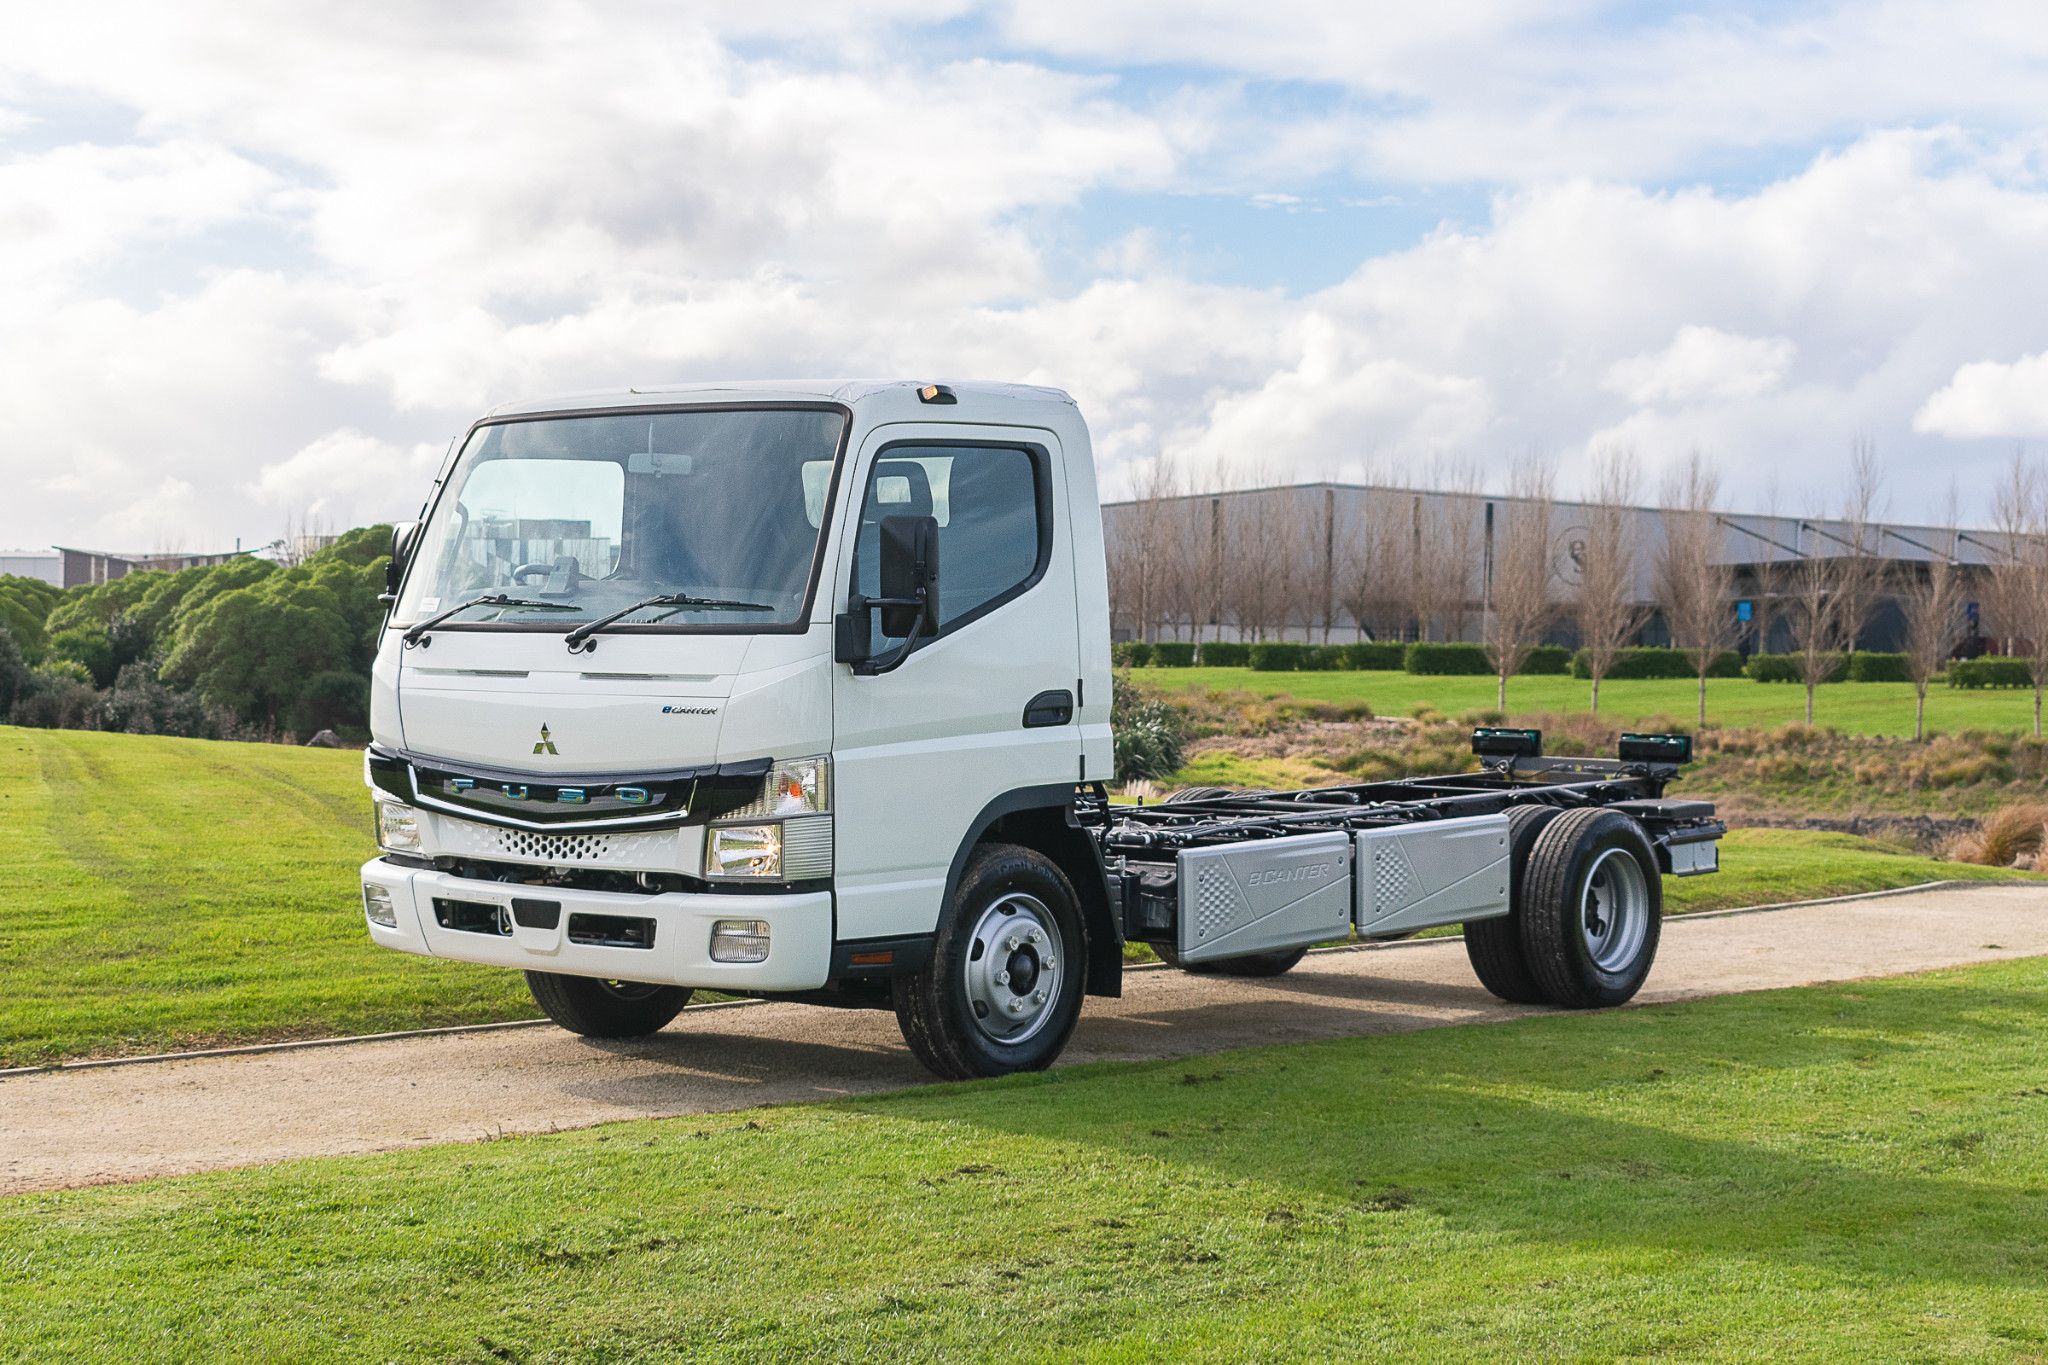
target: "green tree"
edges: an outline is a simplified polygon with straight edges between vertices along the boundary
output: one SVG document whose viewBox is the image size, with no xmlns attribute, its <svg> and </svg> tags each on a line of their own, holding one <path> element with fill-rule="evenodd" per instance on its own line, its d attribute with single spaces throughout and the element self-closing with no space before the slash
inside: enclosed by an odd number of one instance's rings
<svg viewBox="0 0 2048 1365">
<path fill-rule="evenodd" d="M 69 626 L 49 636 L 46 654 L 50 660 L 75 662 L 85 669 L 95 686 L 104 688 L 111 685 L 118 670 L 113 643 L 106 625 L 88 622 Z"/>
<path fill-rule="evenodd" d="M 350 633 L 347 614 L 334 590 L 293 574 L 266 575 L 267 580 L 208 596 L 200 606 L 181 609 L 176 639 L 163 665 L 164 681 L 196 691 L 203 699 L 246 720 L 277 725 L 309 679 L 320 673 L 357 668 L 361 642 Z"/>
</svg>

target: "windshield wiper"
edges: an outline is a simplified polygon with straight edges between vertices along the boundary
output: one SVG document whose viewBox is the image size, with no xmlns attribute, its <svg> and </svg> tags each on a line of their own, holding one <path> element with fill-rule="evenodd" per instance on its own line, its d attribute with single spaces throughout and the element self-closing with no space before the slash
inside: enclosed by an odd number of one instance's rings
<svg viewBox="0 0 2048 1365">
<path fill-rule="evenodd" d="M 511 597 L 501 593 L 485 595 L 460 603 L 410 627 L 401 638 L 407 648 L 418 644 L 433 628 L 468 609 L 485 606 L 556 610 L 580 610 L 572 604 L 541 601 Z"/>
<path fill-rule="evenodd" d="M 774 611 L 771 605 L 741 601 L 701 597 L 686 593 L 671 593 L 653 596 L 574 628 L 565 635 L 565 643 L 572 653 L 582 651 L 593 636 L 636 612 L 653 607 L 665 606 L 679 610 L 688 609 Z M 594 650 L 594 643 L 586 646 Z"/>
</svg>

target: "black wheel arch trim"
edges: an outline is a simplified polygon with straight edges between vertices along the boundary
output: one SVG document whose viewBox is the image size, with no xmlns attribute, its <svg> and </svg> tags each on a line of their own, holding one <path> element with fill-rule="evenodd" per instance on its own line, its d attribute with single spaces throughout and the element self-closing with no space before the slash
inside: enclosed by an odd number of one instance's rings
<svg viewBox="0 0 2048 1365">
<path fill-rule="evenodd" d="M 952 860 L 944 888 L 942 907 L 951 905 L 973 851 L 1004 823 L 1017 825 L 1015 842 L 1034 848 L 1052 858 L 1073 885 L 1079 900 L 1087 943 L 1088 964 L 1084 988 L 1087 995 L 1121 996 L 1123 935 L 1106 872 L 1093 839 L 1075 818 L 1074 803 L 1083 788 L 1071 782 L 1020 787 L 1001 794 L 985 805 L 970 824 Z"/>
</svg>

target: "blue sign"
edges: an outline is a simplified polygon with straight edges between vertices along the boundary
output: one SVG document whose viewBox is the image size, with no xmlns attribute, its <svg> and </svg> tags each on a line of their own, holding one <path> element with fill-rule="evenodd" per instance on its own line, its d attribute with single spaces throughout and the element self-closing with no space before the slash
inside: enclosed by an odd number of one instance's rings
<svg viewBox="0 0 2048 1365">
<path fill-rule="evenodd" d="M 1739 622 L 1747 623 L 1752 621 L 1754 613 L 1753 608 L 1753 602 L 1749 600 L 1738 600 L 1735 605 L 1736 609 L 1736 617 Z"/>
</svg>

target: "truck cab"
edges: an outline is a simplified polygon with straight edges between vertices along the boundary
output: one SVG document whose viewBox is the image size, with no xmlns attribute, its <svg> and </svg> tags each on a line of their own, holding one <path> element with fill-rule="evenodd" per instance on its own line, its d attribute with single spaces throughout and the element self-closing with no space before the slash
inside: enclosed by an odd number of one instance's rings
<svg viewBox="0 0 2048 1365">
<path fill-rule="evenodd" d="M 1008 384 L 899 381 L 712 385 L 593 394 L 496 408 L 455 444 L 416 522 L 394 536 L 390 610 L 375 661 L 367 771 L 382 854 L 361 870 L 369 934 L 390 949 L 525 970 L 541 1008 L 563 1026 L 594 1036 L 631 1036 L 663 1027 L 696 989 L 895 1009 L 918 1055 L 946 1075 L 986 1074 L 1046 1064 L 1065 1042 L 1085 993 L 1119 990 L 1122 936 L 1097 851 L 1075 815 L 1111 775 L 1109 623 L 1101 522 L 1089 436 L 1073 401 L 1059 390 Z"/>
</svg>

